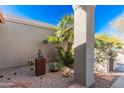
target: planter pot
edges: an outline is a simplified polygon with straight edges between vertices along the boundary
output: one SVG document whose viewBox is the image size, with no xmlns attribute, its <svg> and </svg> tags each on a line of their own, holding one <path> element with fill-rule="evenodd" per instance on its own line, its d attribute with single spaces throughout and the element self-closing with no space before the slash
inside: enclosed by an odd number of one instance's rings
<svg viewBox="0 0 124 93">
<path fill-rule="evenodd" d="M 114 69 L 114 67 L 115 59 L 110 59 L 109 66 L 109 71 L 113 71 Z"/>
<path fill-rule="evenodd" d="M 35 75 L 38 76 L 45 75 L 46 71 L 46 59 L 42 59 L 36 58 L 35 61 Z"/>
</svg>

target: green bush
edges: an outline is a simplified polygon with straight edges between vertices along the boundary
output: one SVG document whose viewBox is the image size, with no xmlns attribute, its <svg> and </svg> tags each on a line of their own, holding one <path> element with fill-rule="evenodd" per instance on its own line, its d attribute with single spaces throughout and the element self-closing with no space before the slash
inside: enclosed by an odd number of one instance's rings
<svg viewBox="0 0 124 93">
<path fill-rule="evenodd" d="M 61 69 L 61 65 L 59 63 L 55 62 L 56 63 L 52 63 L 49 67 L 49 70 L 52 72 L 56 72 L 60 70 Z"/>
<path fill-rule="evenodd" d="M 105 34 L 100 34 L 102 35 L 96 35 L 95 38 L 95 49 L 96 61 L 99 63 L 105 62 L 103 61 L 107 59 L 106 57 L 107 57 L 111 60 L 112 59 L 116 59 L 117 55 L 117 50 L 122 48 L 123 43 L 121 43 L 121 41 L 115 37 L 110 36 Z"/>
<path fill-rule="evenodd" d="M 74 35 L 73 30 L 73 26 L 72 28 L 74 20 L 74 19 L 73 15 L 69 15 L 62 17 L 62 18 L 59 23 L 57 27 L 56 28 L 56 33 L 55 31 L 54 35 L 50 36 L 49 35 L 45 41 L 44 39 L 44 43 L 50 43 L 54 44 L 56 49 L 57 49 L 58 53 L 59 56 L 64 64 L 65 65 L 71 67 L 72 67 L 72 66 L 74 62 L 74 55 L 72 47 L 73 43 L 74 40 L 72 39 L 74 38 L 73 33 Z M 65 43 L 64 44 L 64 45 L 61 44 Z"/>
</svg>

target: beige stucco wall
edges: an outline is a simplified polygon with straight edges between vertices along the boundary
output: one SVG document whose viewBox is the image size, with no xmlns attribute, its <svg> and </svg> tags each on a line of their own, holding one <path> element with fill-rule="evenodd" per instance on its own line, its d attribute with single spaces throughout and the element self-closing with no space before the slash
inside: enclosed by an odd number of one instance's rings
<svg viewBox="0 0 124 93">
<path fill-rule="evenodd" d="M 12 21 L 13 19 L 6 18 L 5 24 L 0 24 L 0 68 L 15 66 L 24 65 L 28 63 L 26 62 L 30 59 L 34 59 L 36 56 L 39 48 L 40 49 L 42 50 L 45 57 L 47 57 L 47 61 L 53 60 L 52 59 L 55 54 L 54 50 L 54 47 L 50 44 L 44 44 L 42 41 L 47 37 L 45 36 L 51 35 L 53 34 L 55 30 L 50 28 L 50 26 L 45 25 L 38 23 L 39 24 L 28 22 L 26 23 L 26 21 L 20 22 L 19 20 L 17 21 Z M 24 24 L 25 22 L 26 24 Z"/>
</svg>

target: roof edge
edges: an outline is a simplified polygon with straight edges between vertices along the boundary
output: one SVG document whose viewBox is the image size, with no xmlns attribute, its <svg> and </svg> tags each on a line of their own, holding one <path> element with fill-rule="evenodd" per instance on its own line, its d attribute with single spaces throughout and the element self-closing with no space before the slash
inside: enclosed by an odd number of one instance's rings
<svg viewBox="0 0 124 93">
<path fill-rule="evenodd" d="M 55 30 L 55 26 L 44 22 L 42 22 L 35 20 L 25 18 L 11 15 L 4 15 L 5 22 L 6 21 L 7 21 L 21 24 L 33 26 L 37 27 L 42 28 L 48 29 Z"/>
</svg>

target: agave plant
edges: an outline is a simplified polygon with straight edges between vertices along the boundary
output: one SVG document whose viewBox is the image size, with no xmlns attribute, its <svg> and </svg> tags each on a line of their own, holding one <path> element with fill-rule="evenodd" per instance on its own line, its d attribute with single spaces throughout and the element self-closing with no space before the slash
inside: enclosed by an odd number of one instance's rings
<svg viewBox="0 0 124 93">
<path fill-rule="evenodd" d="M 56 72 L 60 70 L 61 67 L 59 63 L 55 62 L 53 63 L 49 66 L 49 70 L 52 72 Z"/>
</svg>

